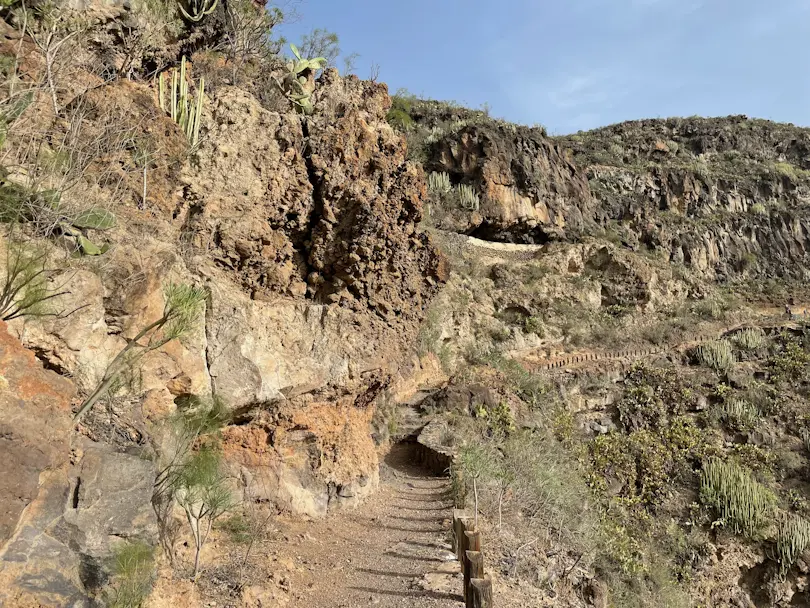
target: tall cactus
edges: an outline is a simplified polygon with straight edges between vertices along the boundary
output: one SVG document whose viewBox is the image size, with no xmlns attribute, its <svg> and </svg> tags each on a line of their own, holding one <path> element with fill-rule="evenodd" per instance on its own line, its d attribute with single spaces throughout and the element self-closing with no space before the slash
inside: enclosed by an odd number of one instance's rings
<svg viewBox="0 0 810 608">
<path fill-rule="evenodd" d="M 199 143 L 199 136 L 205 85 L 204 77 L 202 77 L 197 85 L 197 97 L 196 102 L 190 98 L 187 76 L 186 61 L 185 55 L 181 61 L 181 70 L 171 69 L 171 90 L 167 91 L 168 84 L 166 72 L 161 73 L 159 77 L 159 98 L 161 109 L 169 114 L 173 120 L 177 123 L 186 135 L 193 148 Z"/>
<path fill-rule="evenodd" d="M 210 14 L 216 9 L 219 0 L 189 0 L 188 5 L 190 11 L 187 11 L 182 0 L 177 3 L 183 16 L 188 20 L 195 23 L 199 22 L 206 16 Z"/>
</svg>

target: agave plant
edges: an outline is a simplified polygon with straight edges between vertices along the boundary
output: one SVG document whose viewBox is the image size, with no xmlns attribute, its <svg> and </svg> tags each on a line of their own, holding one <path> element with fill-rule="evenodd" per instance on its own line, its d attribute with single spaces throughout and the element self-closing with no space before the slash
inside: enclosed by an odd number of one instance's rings
<svg viewBox="0 0 810 608">
<path fill-rule="evenodd" d="M 182 1 L 178 2 L 178 6 L 184 18 L 195 23 L 199 22 L 206 16 L 210 14 L 216 9 L 219 0 L 189 0 L 188 4 L 189 10 L 187 11 Z"/>
</svg>

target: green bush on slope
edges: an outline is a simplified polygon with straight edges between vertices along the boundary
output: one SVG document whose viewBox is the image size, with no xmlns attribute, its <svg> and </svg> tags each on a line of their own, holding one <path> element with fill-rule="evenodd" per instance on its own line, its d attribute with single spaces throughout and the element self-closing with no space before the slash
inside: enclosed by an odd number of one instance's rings
<svg viewBox="0 0 810 608">
<path fill-rule="evenodd" d="M 775 513 L 776 499 L 771 491 L 753 479 L 749 471 L 732 462 L 725 462 L 715 458 L 705 462 L 700 480 L 700 494 L 702 503 L 716 510 L 720 524 L 727 526 L 735 532 L 751 538 L 759 538 Z"/>
</svg>

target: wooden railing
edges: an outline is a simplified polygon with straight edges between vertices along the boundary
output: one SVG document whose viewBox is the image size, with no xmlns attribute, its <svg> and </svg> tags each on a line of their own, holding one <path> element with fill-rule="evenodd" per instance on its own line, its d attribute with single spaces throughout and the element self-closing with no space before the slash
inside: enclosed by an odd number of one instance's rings
<svg viewBox="0 0 810 608">
<path fill-rule="evenodd" d="M 597 362 L 628 359 L 634 360 L 675 350 L 685 350 L 749 327 L 759 327 L 765 330 L 798 328 L 802 326 L 792 319 L 790 320 L 767 320 L 759 324 L 743 323 L 728 327 L 716 332 L 695 336 L 683 343 L 650 347 L 643 349 L 632 349 L 600 352 L 594 351 L 583 353 L 574 353 L 555 356 L 547 359 L 541 359 L 533 361 L 530 366 L 540 370 L 552 370 L 571 366 L 592 361 Z"/>
<path fill-rule="evenodd" d="M 463 594 L 466 608 L 493 608 L 493 590 L 491 578 L 485 572 L 481 538 L 481 533 L 475 529 L 472 516 L 462 509 L 453 509 L 453 544 L 456 555 L 460 563 L 463 576 Z"/>
</svg>

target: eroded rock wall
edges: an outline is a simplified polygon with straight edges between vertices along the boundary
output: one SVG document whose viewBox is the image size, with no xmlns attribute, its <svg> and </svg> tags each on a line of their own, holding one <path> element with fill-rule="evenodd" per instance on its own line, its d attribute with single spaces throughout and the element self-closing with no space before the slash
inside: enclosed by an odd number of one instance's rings
<svg viewBox="0 0 810 608">
<path fill-rule="evenodd" d="M 175 281 L 204 286 L 208 294 L 204 318 L 183 341 L 174 341 L 142 360 L 135 383 L 83 420 L 82 433 L 100 442 L 147 444 L 150 426 L 170 415 L 179 396 L 216 394 L 230 407 L 235 427 L 224 432 L 225 446 L 247 494 L 256 491 L 247 481 L 260 476 L 265 494 L 279 509 L 321 515 L 329 508 L 354 503 L 376 487 L 377 461 L 370 428 L 376 396 L 387 387 L 412 345 L 425 310 L 446 276 L 446 266 L 427 236 L 418 229 L 426 187 L 421 169 L 406 160 L 405 142 L 384 120 L 390 103 L 385 86 L 341 77 L 328 70 L 319 81 L 313 117 L 269 111 L 248 93 L 232 87 L 219 87 L 206 102 L 201 145 L 190 158 L 176 154 L 185 138 L 170 119 L 155 110 L 155 90 L 128 81 L 108 85 L 101 96 L 95 89 L 71 102 L 76 107 L 88 101 L 87 128 L 93 128 L 98 118 L 124 112 L 124 125 L 152 142 L 159 155 L 147 176 L 150 195 L 143 204 L 140 181 L 123 175 L 118 183 L 118 225 L 103 235 L 113 246 L 98 266 L 79 263 L 59 277 L 69 294 L 58 305 L 74 314 L 13 325 L 13 329 L 49 366 L 73 377 L 83 395 L 96 386 L 109 362 L 139 330 L 162 315 L 165 285 Z M 116 161 L 126 167 L 131 152 L 123 149 Z"/>
</svg>

